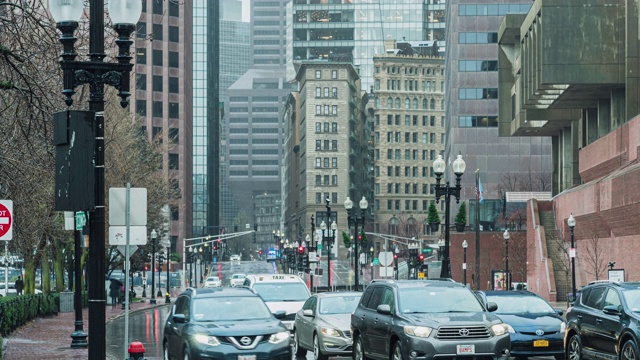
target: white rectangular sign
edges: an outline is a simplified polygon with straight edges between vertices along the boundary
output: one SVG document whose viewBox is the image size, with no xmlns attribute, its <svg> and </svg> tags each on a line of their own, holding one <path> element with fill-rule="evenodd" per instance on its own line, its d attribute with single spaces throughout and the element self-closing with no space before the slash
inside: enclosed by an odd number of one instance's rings
<svg viewBox="0 0 640 360">
<path fill-rule="evenodd" d="M 130 232 L 129 245 L 145 245 L 147 242 L 147 226 L 130 226 Z M 126 245 L 126 226 L 109 226 L 109 244 L 113 246 L 116 245 Z"/>
<path fill-rule="evenodd" d="M 134 226 L 147 226 L 147 188 L 130 188 L 130 215 L 129 225 Z M 114 226 L 122 226 L 126 225 L 126 188 L 109 188 L 109 225 Z"/>
<path fill-rule="evenodd" d="M 393 277 L 394 275 L 394 267 L 390 266 L 380 266 L 379 269 L 381 278 L 382 277 Z"/>
</svg>

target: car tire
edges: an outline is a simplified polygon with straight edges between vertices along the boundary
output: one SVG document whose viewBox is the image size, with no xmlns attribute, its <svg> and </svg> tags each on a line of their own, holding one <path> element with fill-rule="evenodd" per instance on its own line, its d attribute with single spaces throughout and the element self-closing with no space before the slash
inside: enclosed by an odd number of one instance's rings
<svg viewBox="0 0 640 360">
<path fill-rule="evenodd" d="M 300 347 L 298 338 L 297 331 L 298 330 L 294 329 L 294 347 L 295 347 L 294 351 L 296 355 L 296 357 L 305 357 L 307 353 L 307 350 Z"/>
<path fill-rule="evenodd" d="M 330 356 L 323 354 L 320 348 L 319 339 L 317 335 L 318 334 L 314 334 L 314 341 L 313 339 L 314 346 L 314 350 L 313 348 L 314 354 L 314 360 L 328 360 Z"/>
<path fill-rule="evenodd" d="M 574 334 L 569 340 L 567 344 L 566 353 L 566 360 L 580 360 L 582 359 L 581 354 L 582 347 L 580 337 L 576 334 Z"/>
<path fill-rule="evenodd" d="M 356 360 L 369 360 L 369 358 L 365 355 L 363 346 L 362 341 L 360 336 L 356 336 L 354 343 L 353 352 L 353 359 Z"/>
<path fill-rule="evenodd" d="M 393 347 L 391 360 L 404 360 L 402 346 L 400 341 L 396 341 L 396 342 Z"/>
<path fill-rule="evenodd" d="M 633 340 L 627 340 L 624 344 L 620 355 L 620 359 L 623 360 L 638 360 L 639 353 L 637 345 L 635 344 Z"/>
</svg>

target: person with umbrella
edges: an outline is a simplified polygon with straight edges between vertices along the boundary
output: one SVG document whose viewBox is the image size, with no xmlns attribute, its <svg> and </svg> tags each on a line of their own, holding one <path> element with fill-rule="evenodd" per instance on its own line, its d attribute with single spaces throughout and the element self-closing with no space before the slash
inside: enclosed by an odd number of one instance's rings
<svg viewBox="0 0 640 360">
<path fill-rule="evenodd" d="M 115 308 L 118 303 L 118 299 L 120 296 L 120 292 L 121 284 L 122 284 L 119 280 L 115 279 L 110 279 L 111 282 L 109 288 L 109 295 L 111 298 L 112 305 L 112 309 Z"/>
</svg>

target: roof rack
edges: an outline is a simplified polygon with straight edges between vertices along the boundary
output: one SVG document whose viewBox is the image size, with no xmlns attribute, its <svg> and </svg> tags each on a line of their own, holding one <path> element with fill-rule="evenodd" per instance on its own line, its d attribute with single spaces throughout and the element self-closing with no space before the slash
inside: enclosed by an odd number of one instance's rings
<svg viewBox="0 0 640 360">
<path fill-rule="evenodd" d="M 606 279 L 608 280 L 597 280 L 591 281 L 586 285 L 591 285 L 605 283 L 619 284 L 620 282 L 618 281 L 610 280 Z"/>
</svg>

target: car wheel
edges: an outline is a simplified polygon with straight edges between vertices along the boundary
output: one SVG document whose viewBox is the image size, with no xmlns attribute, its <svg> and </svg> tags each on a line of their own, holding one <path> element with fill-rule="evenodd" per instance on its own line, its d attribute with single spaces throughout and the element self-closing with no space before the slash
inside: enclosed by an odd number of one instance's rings
<svg viewBox="0 0 640 360">
<path fill-rule="evenodd" d="M 637 345 L 631 340 L 627 340 L 623 346 L 620 357 L 621 360 L 638 360 L 638 356 L 639 354 Z"/>
<path fill-rule="evenodd" d="M 581 358 L 581 341 L 578 335 L 574 334 L 570 339 L 567 346 L 566 353 L 566 359 L 569 360 L 580 360 Z"/>
<path fill-rule="evenodd" d="M 306 356 L 307 350 L 304 349 L 299 346 L 299 342 L 297 332 L 295 328 L 294 331 L 294 351 L 297 357 L 302 357 Z"/>
<path fill-rule="evenodd" d="M 328 360 L 329 357 L 327 355 L 323 354 L 321 350 L 320 349 L 319 340 L 318 336 L 314 334 L 314 359 L 317 360 Z"/>
<path fill-rule="evenodd" d="M 360 336 L 356 336 L 355 342 L 353 350 L 353 356 L 354 360 L 369 360 L 369 358 L 365 355 L 363 346 L 362 341 Z"/>
<path fill-rule="evenodd" d="M 403 354 L 401 343 L 402 342 L 398 341 L 394 344 L 392 356 L 392 360 L 403 360 Z"/>
<path fill-rule="evenodd" d="M 185 345 L 185 347 L 183 351 L 183 360 L 190 360 L 191 358 L 190 350 L 188 345 Z"/>
</svg>

